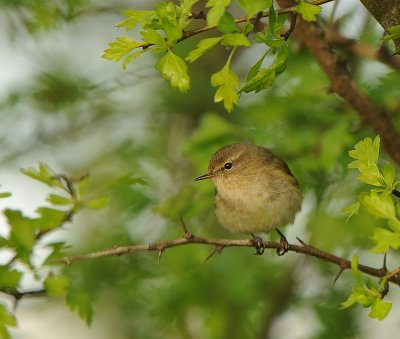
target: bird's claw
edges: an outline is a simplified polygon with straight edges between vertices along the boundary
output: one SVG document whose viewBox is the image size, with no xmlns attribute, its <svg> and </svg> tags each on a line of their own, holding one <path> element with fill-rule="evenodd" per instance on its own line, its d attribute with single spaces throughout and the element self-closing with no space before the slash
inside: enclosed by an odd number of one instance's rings
<svg viewBox="0 0 400 339">
<path fill-rule="evenodd" d="M 280 248 L 277 249 L 276 252 L 278 256 L 282 256 L 289 251 L 289 243 L 284 235 L 277 229 L 278 234 L 279 232 L 280 238 Z"/>
<path fill-rule="evenodd" d="M 251 238 L 252 243 L 256 250 L 255 255 L 261 255 L 264 253 L 265 247 L 264 242 L 262 238 L 257 236 L 252 233 L 251 232 L 252 240 Z"/>
</svg>

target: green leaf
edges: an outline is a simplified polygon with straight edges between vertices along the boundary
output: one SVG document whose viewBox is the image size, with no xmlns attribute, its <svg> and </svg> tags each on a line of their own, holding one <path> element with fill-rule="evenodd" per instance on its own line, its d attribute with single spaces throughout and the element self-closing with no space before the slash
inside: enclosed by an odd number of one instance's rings
<svg viewBox="0 0 400 339">
<path fill-rule="evenodd" d="M 395 233 L 389 230 L 381 228 L 375 228 L 373 231 L 373 236 L 372 234 L 371 238 L 376 244 L 376 245 L 372 250 L 372 252 L 377 253 L 384 253 L 388 252 L 389 248 L 396 250 L 400 248 L 400 235 L 399 233 Z"/>
<path fill-rule="evenodd" d="M 46 291 L 49 296 L 57 297 L 61 297 L 66 295 L 68 286 L 70 285 L 70 278 L 64 275 L 56 276 L 51 273 L 50 273 L 44 282 L 44 287 Z"/>
<path fill-rule="evenodd" d="M 355 278 L 356 278 L 357 282 L 361 285 L 363 285 L 363 281 L 359 270 L 358 269 L 358 255 L 354 254 L 352 256 L 351 265 L 352 273 Z"/>
<path fill-rule="evenodd" d="M 72 203 L 71 199 L 66 197 L 55 194 L 51 194 L 45 199 L 48 201 L 52 204 L 57 205 L 69 205 Z"/>
<path fill-rule="evenodd" d="M 124 28 L 128 31 L 133 29 L 137 25 L 143 22 L 150 17 L 155 15 L 156 11 L 146 11 L 134 10 L 130 9 L 128 10 L 124 10 L 123 12 L 128 18 L 117 24 L 116 27 L 123 28 Z"/>
<path fill-rule="evenodd" d="M 269 68 L 262 69 L 249 81 L 244 84 L 240 91 L 242 91 L 248 93 L 253 91 L 258 92 L 272 86 L 273 83 L 275 78 L 275 68 L 272 64 Z"/>
<path fill-rule="evenodd" d="M 372 138 L 366 138 L 355 145 L 354 150 L 349 151 L 349 156 L 357 160 L 351 162 L 348 166 L 348 168 L 353 168 L 357 169 L 360 173 L 359 180 L 365 183 L 375 186 L 381 186 L 385 187 L 386 185 L 385 181 L 379 170 L 377 164 L 379 156 L 380 138 L 381 137 L 377 136 L 372 143 Z"/>
<path fill-rule="evenodd" d="M 319 6 L 310 4 L 308 3 L 304 0 L 300 0 L 300 2 L 296 7 L 296 12 L 302 15 L 302 18 L 307 21 L 316 21 L 316 15 L 320 13 L 321 9 Z"/>
<path fill-rule="evenodd" d="M 233 16 L 228 12 L 225 12 L 220 19 L 217 28 L 220 32 L 225 34 L 230 33 L 239 32 L 241 31 L 237 24 L 236 23 Z"/>
<path fill-rule="evenodd" d="M 22 215 L 21 211 L 17 210 L 7 209 L 4 212 L 9 224 L 11 227 L 10 240 L 11 244 L 15 247 L 18 257 L 25 263 L 29 263 L 29 258 L 32 251 L 35 240 L 35 219 L 28 218 Z"/>
<path fill-rule="evenodd" d="M 286 42 L 284 42 L 276 49 L 276 53 L 275 58 L 273 65 L 275 69 L 275 76 L 277 76 L 282 73 L 283 73 L 286 68 L 288 56 L 288 46 Z"/>
<path fill-rule="evenodd" d="M 386 162 L 381 168 L 381 172 L 387 187 L 391 189 L 394 189 L 394 182 L 396 173 L 395 172 L 395 168 L 393 164 L 388 162 Z"/>
<path fill-rule="evenodd" d="M 39 207 L 36 211 L 40 217 L 41 218 L 39 218 L 35 220 L 35 224 L 37 227 L 41 232 L 45 232 L 59 227 L 62 226 L 66 216 L 66 212 L 64 211 L 46 207 Z"/>
<path fill-rule="evenodd" d="M 156 6 L 157 15 L 161 23 L 162 27 L 169 42 L 172 43 L 176 42 L 180 38 L 181 38 L 183 33 L 182 31 L 182 27 L 179 26 L 177 20 L 177 13 L 175 5 L 172 1 L 167 3 L 163 2 L 159 2 Z"/>
<path fill-rule="evenodd" d="M 125 71 L 127 66 L 132 60 L 133 60 L 137 58 L 141 55 L 149 51 L 150 50 L 148 47 L 147 49 L 141 50 L 133 53 L 127 56 L 124 60 L 122 66 Z"/>
<path fill-rule="evenodd" d="M 6 326 L 15 327 L 17 324 L 16 318 L 12 314 L 8 312 L 3 304 L 0 304 L 0 338 L 3 339 L 10 339 L 11 337 Z"/>
<path fill-rule="evenodd" d="M 350 205 L 340 210 L 340 212 L 347 214 L 348 214 L 346 222 L 348 222 L 350 218 L 354 215 L 357 215 L 359 210 L 360 204 L 360 202 L 357 202 Z"/>
<path fill-rule="evenodd" d="M 1 192 L 0 194 L 0 198 L 6 198 L 11 196 L 12 194 L 9 192 Z"/>
<path fill-rule="evenodd" d="M 255 37 L 255 41 L 259 43 L 263 43 L 272 48 L 277 48 L 281 46 L 285 41 L 282 37 L 273 35 L 273 33 L 269 30 L 264 31 L 266 32 L 260 32 L 256 33 Z"/>
<path fill-rule="evenodd" d="M 210 26 L 216 26 L 220 21 L 220 20 L 225 12 L 226 8 L 230 5 L 231 1 L 232 0 L 208 0 L 205 7 L 210 8 L 210 9 L 207 14 L 207 25 Z"/>
<path fill-rule="evenodd" d="M 372 305 L 371 310 L 368 316 L 371 318 L 377 318 L 378 320 L 382 320 L 386 318 L 386 317 L 389 313 L 392 307 L 392 303 L 386 302 L 380 299 L 376 299 Z"/>
<path fill-rule="evenodd" d="M 379 194 L 375 192 L 369 192 L 371 193 L 364 194 L 360 197 L 360 201 L 363 206 L 367 212 L 373 215 L 378 218 L 381 218 L 391 220 L 396 220 L 396 212 L 393 200 L 390 194 L 382 193 L 384 194 Z"/>
<path fill-rule="evenodd" d="M 61 188 L 63 187 L 59 180 L 56 177 L 56 173 L 49 167 L 47 165 L 43 163 L 39 163 L 39 167 L 38 170 L 35 169 L 31 167 L 26 169 L 21 169 L 21 172 L 26 175 L 34 179 L 44 183 L 51 187 L 57 187 Z"/>
<path fill-rule="evenodd" d="M 146 30 L 140 32 L 140 36 L 141 35 L 144 42 L 151 44 L 157 45 L 162 47 L 167 50 L 167 46 L 164 38 L 155 30 L 151 28 L 146 28 Z"/>
<path fill-rule="evenodd" d="M 138 47 L 143 45 L 143 43 L 141 42 L 136 41 L 129 37 L 125 36 L 121 37 L 119 37 L 113 42 L 109 43 L 109 48 L 105 50 L 103 56 L 102 54 L 102 58 L 113 61 L 117 62 L 134 49 Z"/>
<path fill-rule="evenodd" d="M 395 40 L 400 38 L 400 25 L 396 25 L 389 28 L 388 29 L 389 34 L 384 36 L 383 39 L 385 41 L 391 40 Z"/>
<path fill-rule="evenodd" d="M 233 110 L 233 105 L 238 103 L 238 96 L 236 92 L 239 85 L 239 79 L 237 75 L 229 68 L 229 60 L 219 72 L 214 73 L 211 78 L 211 85 L 218 88 L 214 97 L 214 102 L 219 102 L 223 101 L 225 109 L 229 112 Z"/>
<path fill-rule="evenodd" d="M 247 82 L 255 77 L 259 71 L 265 58 L 271 50 L 272 49 L 268 49 L 258 61 L 250 68 L 248 73 L 247 74 L 245 79 L 245 83 L 247 83 Z"/>
<path fill-rule="evenodd" d="M 236 47 L 237 46 L 241 46 L 250 47 L 251 45 L 250 41 L 249 40 L 244 34 L 240 33 L 231 33 L 227 34 L 224 34 L 222 42 L 223 45 L 228 46 Z"/>
<path fill-rule="evenodd" d="M 76 310 L 81 318 L 89 325 L 91 324 L 93 318 L 93 314 L 94 314 L 89 295 L 82 290 L 74 288 L 70 288 L 67 293 L 66 300 L 67 305 L 72 311 Z"/>
<path fill-rule="evenodd" d="M 253 16 L 259 12 L 264 10 L 272 6 L 272 0 L 237 0 L 237 1 L 247 15 L 247 17 L 251 17 Z"/>
<path fill-rule="evenodd" d="M 68 247 L 65 242 L 56 242 L 46 245 L 46 246 L 51 248 L 52 250 L 44 262 L 44 264 L 52 264 L 52 261 L 55 260 L 59 259 L 67 255 L 64 253 L 64 249 L 65 251 Z"/>
<path fill-rule="evenodd" d="M 212 48 L 217 44 L 224 38 L 222 37 L 215 37 L 213 38 L 208 38 L 204 39 L 199 42 L 194 50 L 190 51 L 188 55 L 185 59 L 187 61 L 191 63 L 198 59 L 200 57 L 205 53 Z"/>
<path fill-rule="evenodd" d="M 186 92 L 190 87 L 190 79 L 187 72 L 187 66 L 184 60 L 169 50 L 158 62 L 156 65 L 156 69 L 162 74 L 164 78 L 170 82 L 171 86 L 177 88 L 182 92 Z"/>
<path fill-rule="evenodd" d="M 16 270 L 12 269 L 8 266 L 4 265 L 0 265 L 0 291 L 16 291 L 18 287 L 23 274 L 20 272 Z"/>
<path fill-rule="evenodd" d="M 101 209 L 107 206 L 110 200 L 110 198 L 106 196 L 101 196 L 103 197 L 98 197 L 85 202 L 85 206 L 91 209 Z"/>
</svg>

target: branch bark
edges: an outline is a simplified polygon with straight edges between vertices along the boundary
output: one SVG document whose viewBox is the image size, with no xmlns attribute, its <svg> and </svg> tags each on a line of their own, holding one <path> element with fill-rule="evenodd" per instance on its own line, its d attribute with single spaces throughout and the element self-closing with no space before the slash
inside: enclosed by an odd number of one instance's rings
<svg viewBox="0 0 400 339">
<path fill-rule="evenodd" d="M 400 137 L 390 119 L 387 111 L 383 108 L 373 102 L 356 84 L 346 66 L 339 59 L 327 41 L 324 30 L 316 23 L 308 22 L 299 17 L 295 30 L 293 34 L 296 39 L 305 45 L 327 75 L 331 83 L 330 87 L 330 91 L 336 93 L 349 103 L 358 114 L 362 120 L 368 123 L 376 133 L 381 136 L 382 144 L 386 151 L 393 160 L 400 164 Z M 279 0 L 278 2 L 282 7 L 287 7 L 294 3 L 290 0 Z"/>
<path fill-rule="evenodd" d="M 244 240 L 224 239 L 214 239 L 195 236 L 185 231 L 185 235 L 181 238 L 163 242 L 116 247 L 100 251 L 78 255 L 65 257 L 59 260 L 67 265 L 84 260 L 90 260 L 104 257 L 124 255 L 124 254 L 149 251 L 158 252 L 158 259 L 160 259 L 162 254 L 166 249 L 174 247 L 196 244 L 209 245 L 214 246 L 215 250 L 211 253 L 220 253 L 225 247 L 255 247 L 253 239 Z M 289 244 L 289 252 L 293 252 L 315 257 L 321 260 L 329 262 L 338 266 L 342 271 L 351 268 L 351 262 L 344 258 L 339 257 L 311 246 L 298 239 L 301 245 Z M 360 271 L 372 276 L 379 278 L 384 278 L 387 274 L 387 270 L 385 266 L 381 268 L 375 268 L 360 264 L 358 266 Z M 264 247 L 270 249 L 281 249 L 281 244 L 277 242 L 264 241 Z M 400 278 L 397 274 L 387 278 L 390 282 L 400 286 Z"/>
<path fill-rule="evenodd" d="M 374 17 L 387 32 L 389 28 L 395 26 L 400 25 L 400 2 L 397 0 L 378 0 L 380 1 L 372 0 L 360 0 L 360 1 Z M 394 42 L 395 46 L 396 54 L 400 54 L 400 39 L 395 39 Z"/>
</svg>

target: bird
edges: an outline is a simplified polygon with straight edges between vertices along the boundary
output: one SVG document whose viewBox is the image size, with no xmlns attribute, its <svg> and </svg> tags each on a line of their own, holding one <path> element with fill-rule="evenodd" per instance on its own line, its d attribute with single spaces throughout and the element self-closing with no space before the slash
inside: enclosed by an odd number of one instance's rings
<svg viewBox="0 0 400 339">
<path fill-rule="evenodd" d="M 215 211 L 218 221 L 228 230 L 234 233 L 250 233 L 256 250 L 256 254 L 262 254 L 264 250 L 264 242 L 256 233 L 269 233 L 275 229 L 279 234 L 281 247 L 277 249 L 277 255 L 283 255 L 288 251 L 289 245 L 285 236 L 279 231 L 278 227 L 282 227 L 293 223 L 296 215 L 300 211 L 303 199 L 299 184 L 286 163 L 266 148 L 248 143 L 237 143 L 224 146 L 215 152 L 209 161 L 207 173 L 196 178 L 196 181 L 210 179 L 215 187 Z"/>
</svg>

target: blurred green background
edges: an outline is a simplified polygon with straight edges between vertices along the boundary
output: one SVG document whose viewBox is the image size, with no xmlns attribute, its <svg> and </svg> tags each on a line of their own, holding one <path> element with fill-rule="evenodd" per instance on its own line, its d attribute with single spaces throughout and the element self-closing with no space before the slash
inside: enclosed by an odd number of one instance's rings
<svg viewBox="0 0 400 339">
<path fill-rule="evenodd" d="M 348 222 L 338 211 L 352 201 L 359 190 L 355 174 L 345 169 L 349 160 L 347 152 L 359 139 L 374 135 L 343 100 L 327 92 L 329 81 L 305 49 L 292 42 L 288 68 L 268 92 L 242 96 L 240 104 L 231 115 L 221 105 L 213 103 L 214 90 L 210 86 L 209 75 L 222 67 L 229 51 L 220 48 L 211 52 L 191 66 L 192 88 L 186 95 L 170 89 L 154 70 L 155 58 L 148 55 L 131 63 L 125 73 L 119 65 L 101 59 L 102 52 L 110 41 L 123 34 L 112 27 L 122 19 L 120 11 L 127 8 L 152 9 L 153 1 L 92 1 L 78 0 L 58 1 L 0 0 L 1 77 L 0 82 L 0 152 L 2 189 L 14 192 L 13 197 L 1 204 L 18 207 L 30 214 L 44 200 L 45 188 L 20 174 L 18 168 L 33 166 L 43 160 L 58 172 L 74 175 L 90 172 L 95 190 L 112 185 L 110 206 L 101 212 L 83 212 L 52 238 L 68 239 L 72 253 L 84 253 L 114 246 L 161 241 L 181 237 L 179 215 L 183 216 L 190 231 L 200 236 L 235 238 L 219 226 L 213 211 L 214 188 L 210 182 L 194 183 L 194 178 L 205 173 L 210 155 L 226 143 L 250 141 L 270 148 L 287 162 L 300 183 L 305 196 L 304 206 L 294 225 L 284 230 L 292 243 L 297 236 L 319 248 L 348 258 L 355 252 L 360 254 L 360 261 L 373 266 L 381 265 L 382 257 L 369 254 L 371 229 L 379 222 L 362 213 Z M 279 258 L 270 250 L 262 256 L 253 256 L 254 249 L 229 248 L 202 265 L 212 248 L 194 245 L 166 250 L 158 267 L 156 253 L 144 253 L 80 262 L 64 269 L 77 285 L 89 293 L 94 303 L 95 317 L 90 329 L 65 307 L 62 300 L 30 298 L 23 299 L 15 311 L 20 326 L 12 332 L 14 338 L 228 338 L 372 338 L 398 330 L 398 304 L 383 323 L 369 319 L 359 306 L 339 311 L 340 304 L 350 294 L 352 278 L 348 271 L 331 287 L 337 268 L 329 264 L 291 253 Z M 398 73 L 378 63 L 351 56 L 353 76 L 373 100 L 389 108 L 397 125 L 400 93 Z M 336 15 L 341 18 L 342 33 L 378 47 L 382 32 L 357 1 L 353 0 L 340 6 Z M 256 47 L 238 54 L 232 66 L 241 76 L 260 57 Z M 130 186 L 115 183 L 123 174 L 142 178 L 149 184 Z M 195 38 L 183 42 L 176 53 L 184 55 L 197 43 Z M 329 17 L 332 5 L 323 8 L 323 17 Z M 399 293 L 392 289 L 390 299 L 398 299 Z M 35 283 L 27 280 L 26 288 Z M 6 233 L 4 222 L 0 229 Z"/>
</svg>

